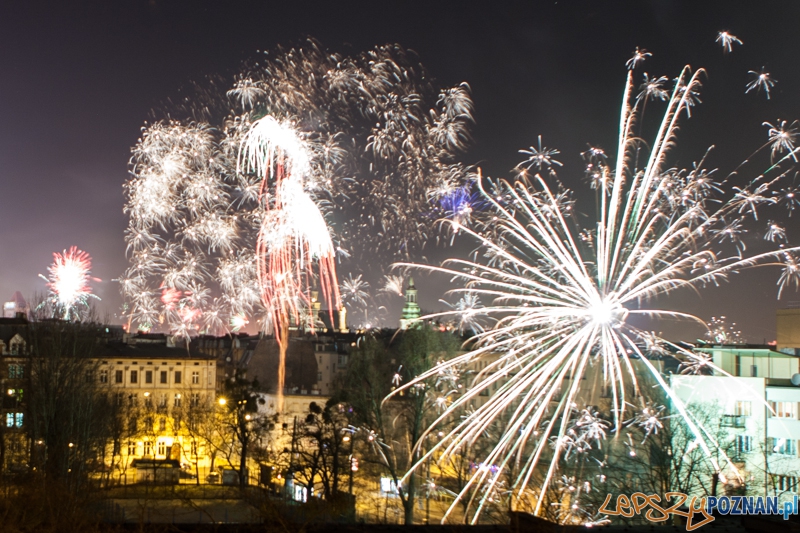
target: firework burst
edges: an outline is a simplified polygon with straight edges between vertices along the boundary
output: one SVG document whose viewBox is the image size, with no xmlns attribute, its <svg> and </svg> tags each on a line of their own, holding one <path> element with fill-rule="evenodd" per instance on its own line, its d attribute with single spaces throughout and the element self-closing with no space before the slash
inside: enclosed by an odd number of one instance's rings
<svg viewBox="0 0 800 533">
<path fill-rule="evenodd" d="M 381 46 L 352 58 L 327 52 L 311 41 L 307 46 L 285 50 L 247 63 L 231 84 L 212 80 L 208 88 L 194 87 L 194 93 L 181 99 L 184 105 L 172 105 L 151 124 L 146 125 L 131 157 L 131 177 L 125 185 L 129 226 L 126 235 L 130 266 L 119 280 L 130 311 L 131 326 L 147 329 L 160 325 L 174 332 L 220 334 L 257 320 L 263 330 L 279 330 L 284 308 L 294 317 L 307 302 L 307 287 L 317 284 L 337 306 L 334 260 L 377 252 L 389 257 L 406 256 L 423 245 L 444 209 L 439 199 L 470 184 L 470 170 L 455 160 L 471 140 L 472 104 L 467 84 L 435 91 L 419 62 L 397 45 Z M 328 227 L 331 220 L 338 221 L 332 232 Z M 422 223 L 417 213 L 428 213 Z"/>
<path fill-rule="evenodd" d="M 101 281 L 91 276 L 91 256 L 87 253 L 74 246 L 62 253 L 53 253 L 53 264 L 48 268 L 49 276 L 39 275 L 46 281 L 50 294 L 47 302 L 55 307 L 57 313 L 62 314 L 65 320 L 81 318 L 82 314 L 88 307 L 88 302 L 90 298 L 100 299 L 91 292 L 90 281 Z"/>
<path fill-rule="evenodd" d="M 674 145 L 679 120 L 697 102 L 703 70 L 692 73 L 687 66 L 677 79 L 649 154 L 643 157 L 635 128 L 647 99 L 634 97 L 633 75 L 629 72 L 622 107 L 616 163 L 595 164 L 593 170 L 603 175 L 591 182 L 598 190 L 598 218 L 587 229 L 577 225 L 569 195 L 560 184 L 553 188 L 553 150 L 531 149 L 525 165 L 537 165 L 547 179 L 538 175 L 511 183 L 505 181 L 478 183 L 485 199 L 493 205 L 492 219 L 483 230 L 462 229 L 479 241 L 478 261 L 452 259 L 440 267 L 402 264 L 398 266 L 421 268 L 462 279 L 467 286 L 454 292 L 475 295 L 488 302 L 481 312 L 494 319 L 494 327 L 475 336 L 476 348 L 439 366 L 461 370 L 486 355 L 486 365 L 464 394 L 453 400 L 428 430 L 445 429 L 445 438 L 421 456 L 420 464 L 432 457 L 446 461 L 474 442 L 498 419 L 507 420 L 495 446 L 481 460 L 498 468 L 475 473 L 450 509 L 465 503 L 476 522 L 497 487 L 507 482 L 514 506 L 532 483 L 536 471 L 542 478 L 535 512 L 546 502 L 545 492 L 557 478 L 559 465 L 578 449 L 576 442 L 599 444 L 607 430 L 593 410 L 584 411 L 575 422 L 574 409 L 581 396 L 581 381 L 592 366 L 602 377 L 611 405 L 609 430 L 620 437 L 625 427 L 636 427 L 648 437 L 661 427 L 661 409 L 646 406 L 631 419 L 626 417 L 626 405 L 641 394 L 640 382 L 645 377 L 670 399 L 681 422 L 686 425 L 717 470 L 703 431 L 648 356 L 653 347 L 675 353 L 685 372 L 717 370 L 711 362 L 630 323 L 635 316 L 703 321 L 682 312 L 644 307 L 652 298 L 684 288 L 695 289 L 722 281 L 733 272 L 764 264 L 783 265 L 784 273 L 778 281 L 780 291 L 798 283 L 794 248 L 745 257 L 740 239 L 745 218 L 756 218 L 756 206 L 775 205 L 764 196 L 788 173 L 781 165 L 793 164 L 793 149 L 755 180 L 736 189 L 727 199 L 716 196 L 724 190 L 699 163 L 687 171 L 667 167 L 668 152 Z M 434 369 L 402 385 L 394 394 L 435 377 L 443 368 Z M 469 404 L 486 392 L 489 400 L 470 411 Z M 648 54 L 639 49 L 628 65 L 632 68 Z M 726 256 L 719 249 L 732 249 Z"/>
</svg>

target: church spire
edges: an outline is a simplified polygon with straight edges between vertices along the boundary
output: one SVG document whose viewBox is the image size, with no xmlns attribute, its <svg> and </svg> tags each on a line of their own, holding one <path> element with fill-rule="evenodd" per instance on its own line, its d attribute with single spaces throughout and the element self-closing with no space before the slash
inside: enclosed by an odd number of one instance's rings
<svg viewBox="0 0 800 533">
<path fill-rule="evenodd" d="M 415 324 L 418 324 L 421 315 L 421 311 L 417 301 L 417 290 L 414 284 L 413 278 L 409 278 L 408 285 L 405 292 L 405 303 L 402 312 L 400 323 L 400 329 L 407 329 Z"/>
</svg>

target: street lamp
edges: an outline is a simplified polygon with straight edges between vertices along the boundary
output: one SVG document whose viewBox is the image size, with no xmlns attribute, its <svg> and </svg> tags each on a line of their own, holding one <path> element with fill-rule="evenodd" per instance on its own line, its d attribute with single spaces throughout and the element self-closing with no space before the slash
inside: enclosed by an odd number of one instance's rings
<svg viewBox="0 0 800 533">
<path fill-rule="evenodd" d="M 226 405 L 227 401 L 224 397 L 220 397 L 218 400 L 219 405 L 223 406 Z"/>
</svg>

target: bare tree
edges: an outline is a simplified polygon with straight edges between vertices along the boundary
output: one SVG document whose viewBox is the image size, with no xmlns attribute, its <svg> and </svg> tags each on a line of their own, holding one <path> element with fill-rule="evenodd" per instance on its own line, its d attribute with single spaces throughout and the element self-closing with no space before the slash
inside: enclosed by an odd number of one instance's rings
<svg viewBox="0 0 800 533">
<path fill-rule="evenodd" d="M 403 507 L 405 524 L 413 525 L 419 472 L 412 472 L 403 484 L 402 480 L 421 455 L 420 440 L 434 410 L 435 392 L 433 383 L 418 387 L 384 402 L 387 395 L 392 392 L 400 379 L 406 382 L 428 370 L 440 360 L 451 357 L 459 348 L 459 339 L 452 334 L 440 332 L 425 325 L 402 332 L 392 343 L 386 338 L 372 337 L 366 338 L 359 349 L 351 353 L 347 372 L 342 382 L 339 399 L 353 407 L 353 422 L 363 430 L 361 438 L 365 460 L 375 464 L 392 479 Z"/>
<path fill-rule="evenodd" d="M 30 324 L 29 338 L 30 354 L 30 388 L 28 398 L 33 461 L 41 461 L 46 477 L 66 482 L 73 487 L 84 479 L 89 464 L 103 456 L 103 451 L 109 437 L 109 425 L 112 415 L 112 400 L 95 379 L 97 364 L 93 357 L 100 338 L 101 326 L 95 322 L 70 322 L 58 319 L 38 318 Z"/>
</svg>

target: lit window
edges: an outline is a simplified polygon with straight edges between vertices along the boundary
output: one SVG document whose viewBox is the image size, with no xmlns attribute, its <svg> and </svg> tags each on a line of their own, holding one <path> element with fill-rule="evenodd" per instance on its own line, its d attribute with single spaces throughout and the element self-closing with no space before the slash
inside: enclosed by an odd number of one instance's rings
<svg viewBox="0 0 800 533">
<path fill-rule="evenodd" d="M 175 394 L 174 401 L 174 407 L 181 407 L 181 394 Z"/>
<path fill-rule="evenodd" d="M 135 456 L 136 454 L 136 443 L 132 441 L 128 441 L 128 455 L 131 456 Z"/>
<path fill-rule="evenodd" d="M 147 456 L 152 455 L 152 443 L 149 441 L 145 441 L 144 444 L 144 455 Z"/>
<path fill-rule="evenodd" d="M 199 384 L 200 380 L 200 375 L 198 371 L 193 371 L 192 374 L 192 384 L 196 385 Z"/>
<path fill-rule="evenodd" d="M 108 383 L 108 370 L 101 370 L 99 374 L 99 379 L 100 383 Z"/>
<path fill-rule="evenodd" d="M 165 455 L 166 453 L 166 443 L 163 441 L 159 441 L 157 444 L 157 455 Z"/>
<path fill-rule="evenodd" d="M 6 427 L 11 428 L 15 427 L 20 428 L 23 426 L 24 414 L 22 413 L 6 413 Z"/>
</svg>

